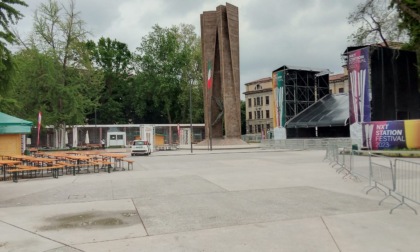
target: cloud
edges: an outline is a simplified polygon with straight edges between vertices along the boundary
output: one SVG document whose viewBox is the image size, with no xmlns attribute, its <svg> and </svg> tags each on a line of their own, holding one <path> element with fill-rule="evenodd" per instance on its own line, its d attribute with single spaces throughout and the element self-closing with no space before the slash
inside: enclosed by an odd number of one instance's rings
<svg viewBox="0 0 420 252">
<path fill-rule="evenodd" d="M 318 68 L 327 68 L 336 73 L 341 72 L 342 59 L 341 54 L 348 45 L 347 38 L 354 29 L 347 22 L 347 17 L 362 0 L 349 1 L 345 0 L 262 0 L 258 1 L 244 0 L 232 0 L 228 2 L 239 7 L 241 84 L 269 76 L 273 70 L 283 65 L 294 65 Z M 141 42 L 141 38 L 151 32 L 153 25 L 158 24 L 162 27 L 168 27 L 183 23 L 195 25 L 196 33 L 200 36 L 200 14 L 206 11 L 215 10 L 218 5 L 225 4 L 225 1 L 211 0 L 126 0 L 122 1 L 108 0 L 77 0 L 76 7 L 86 24 L 86 28 L 93 33 L 91 39 L 96 40 L 102 37 L 108 37 L 126 43 L 133 52 Z M 26 17 L 18 23 L 18 30 L 28 32 L 32 29 L 33 12 L 40 4 L 39 0 L 27 0 L 28 8 L 20 8 Z"/>
</svg>

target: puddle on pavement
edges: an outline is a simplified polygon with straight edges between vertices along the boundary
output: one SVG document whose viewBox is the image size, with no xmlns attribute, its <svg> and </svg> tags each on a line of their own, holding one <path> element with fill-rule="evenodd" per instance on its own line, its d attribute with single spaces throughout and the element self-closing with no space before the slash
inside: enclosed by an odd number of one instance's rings
<svg viewBox="0 0 420 252">
<path fill-rule="evenodd" d="M 117 228 L 139 224 L 140 220 L 136 211 L 96 211 L 92 212 L 88 212 L 84 212 L 66 215 L 59 215 L 51 217 L 45 219 L 45 225 L 38 228 L 43 231 L 51 230 L 70 229 L 82 228 L 83 229 L 94 229 L 113 228 Z"/>
</svg>

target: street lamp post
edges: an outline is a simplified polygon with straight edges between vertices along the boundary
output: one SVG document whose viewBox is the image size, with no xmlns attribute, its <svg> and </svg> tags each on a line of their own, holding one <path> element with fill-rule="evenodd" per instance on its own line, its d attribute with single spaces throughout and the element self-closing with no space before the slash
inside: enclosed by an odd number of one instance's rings
<svg viewBox="0 0 420 252">
<path fill-rule="evenodd" d="M 190 110 L 190 145 L 191 153 L 193 153 L 193 142 L 192 144 L 194 137 L 193 133 L 192 120 L 192 85 L 193 81 L 191 79 L 190 82 L 190 92 L 189 96 L 190 102 L 189 100 Z"/>
</svg>

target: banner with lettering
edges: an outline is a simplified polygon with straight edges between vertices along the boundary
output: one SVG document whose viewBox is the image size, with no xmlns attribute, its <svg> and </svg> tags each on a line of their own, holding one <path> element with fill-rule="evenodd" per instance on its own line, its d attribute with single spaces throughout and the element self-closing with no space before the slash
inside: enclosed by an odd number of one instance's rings
<svg viewBox="0 0 420 252">
<path fill-rule="evenodd" d="M 285 123 L 285 119 L 284 100 L 284 71 L 280 71 L 273 75 L 273 84 L 274 106 L 274 127 L 283 127 Z"/>
<path fill-rule="evenodd" d="M 366 123 L 362 123 L 363 145 L 365 147 L 372 150 L 399 149 L 420 149 L 420 120 L 403 120 L 399 121 L 378 121 Z"/>
<path fill-rule="evenodd" d="M 349 85 L 349 98 L 350 120 L 350 124 L 358 122 L 369 122 L 371 119 L 370 94 L 369 71 L 369 46 L 364 48 L 349 52 L 348 59 L 348 68 L 350 80 Z"/>
</svg>

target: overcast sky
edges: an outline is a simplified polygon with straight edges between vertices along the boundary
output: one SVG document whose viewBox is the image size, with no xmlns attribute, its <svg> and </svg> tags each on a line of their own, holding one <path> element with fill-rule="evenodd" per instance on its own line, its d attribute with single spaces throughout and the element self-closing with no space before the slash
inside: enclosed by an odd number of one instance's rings
<svg viewBox="0 0 420 252">
<path fill-rule="evenodd" d="M 326 68 L 335 73 L 342 73 L 342 63 L 341 54 L 349 44 L 348 36 L 356 29 L 348 24 L 347 17 L 363 0 L 232 0 L 228 2 L 239 7 L 240 45 L 240 59 L 241 93 L 244 92 L 244 84 L 265 77 L 270 77 L 272 71 L 284 65 L 300 66 L 318 68 Z M 225 4 L 227 1 L 208 0 L 76 0 L 76 9 L 81 12 L 81 17 L 86 23 L 86 27 L 92 34 L 91 40 L 97 41 L 101 37 L 107 37 L 126 43 L 132 52 L 138 47 L 143 36 L 147 35 L 155 23 L 164 28 L 183 23 L 195 25 L 196 33 L 200 35 L 200 14 L 204 11 L 215 10 L 218 5 Z M 18 8 L 25 16 L 18 24 L 17 28 L 22 35 L 32 30 L 34 12 L 41 2 L 40 0 L 23 0 L 28 4 L 27 8 Z M 59 2 L 67 3 L 67 0 L 59 0 Z"/>
</svg>

